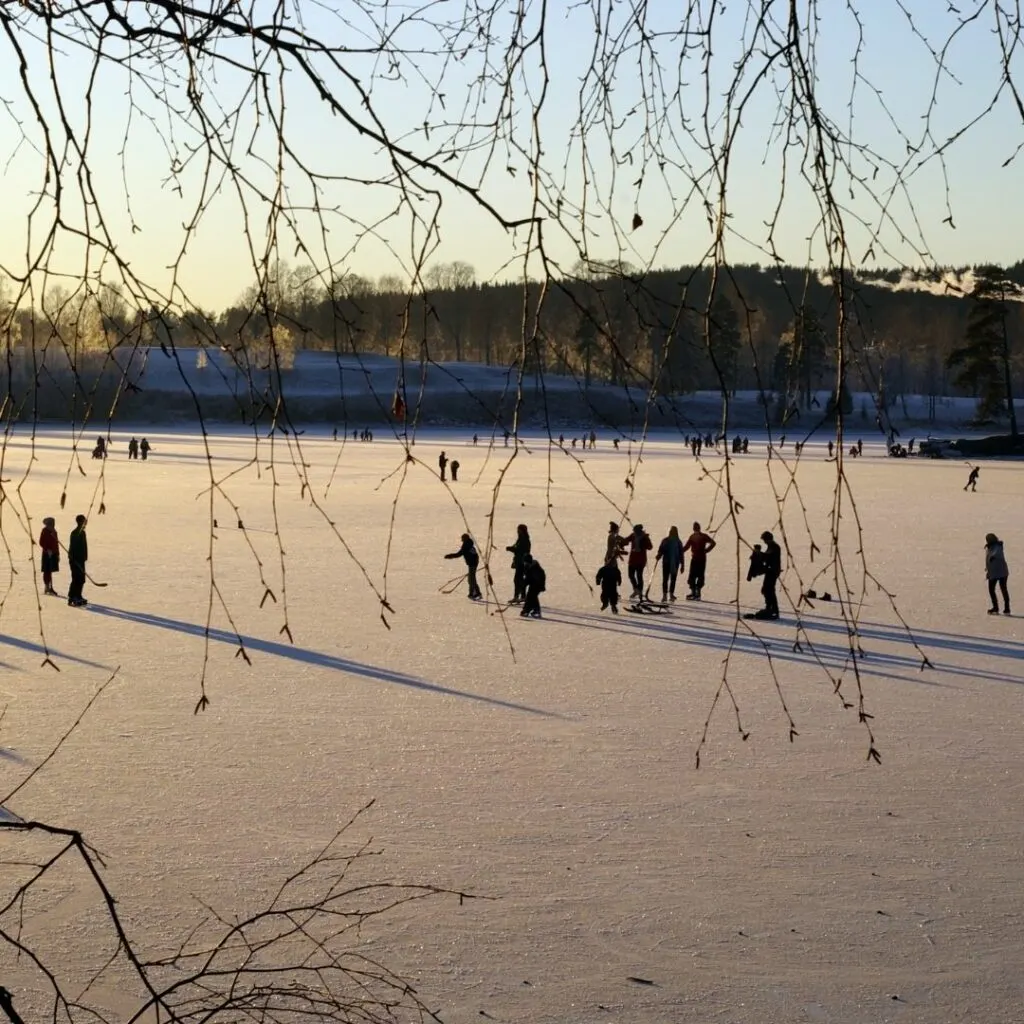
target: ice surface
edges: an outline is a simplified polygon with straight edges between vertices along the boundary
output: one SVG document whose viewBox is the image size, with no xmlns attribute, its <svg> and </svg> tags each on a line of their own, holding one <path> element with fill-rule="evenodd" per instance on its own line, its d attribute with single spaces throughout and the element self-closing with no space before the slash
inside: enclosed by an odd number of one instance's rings
<svg viewBox="0 0 1024 1024">
<path fill-rule="evenodd" d="M 877 445 L 846 467 L 857 509 L 843 496 L 844 557 L 859 593 L 857 516 L 868 566 L 889 589 L 934 668 L 927 670 L 882 593 L 869 585 L 860 615 L 863 693 L 883 764 L 867 763 L 868 735 L 829 681 L 844 671 L 843 693 L 856 705 L 846 632 L 835 603 L 802 612 L 801 651 L 789 601 L 779 624 L 736 624 L 736 607 L 757 608 L 757 584 L 736 581 L 747 566 L 715 477 L 667 438 L 639 448 L 565 454 L 531 438 L 524 450 L 472 447 L 464 435 L 419 436 L 411 464 L 381 430 L 372 444 L 299 438 L 313 499 L 301 495 L 295 442 L 279 435 L 254 447 L 244 434 L 211 438 L 217 527 L 210 541 L 209 469 L 201 437 L 151 432 L 152 461 L 128 463 L 119 434 L 111 460 L 74 462 L 64 433 L 18 434 L 5 450 L 3 526 L 16 576 L 0 565 L 4 791 L 42 759 L 115 666 L 119 675 L 55 759 L 8 805 L 8 812 L 83 829 L 101 851 L 135 939 L 151 952 L 173 947 L 202 912 L 194 896 L 229 914 L 252 908 L 370 798 L 378 801 L 357 832 L 383 851 L 370 877 L 432 882 L 495 897 L 494 901 L 424 903 L 367 933 L 365 948 L 415 979 L 419 992 L 452 1024 L 488 1019 L 530 1022 L 1007 1021 L 1020 1019 L 1022 883 L 1024 633 L 1020 618 L 988 617 L 981 545 L 989 530 L 1004 538 L 1015 590 L 1024 476 L 1016 463 L 984 462 L 977 494 L 963 493 L 967 468 L 959 462 L 886 459 Z M 628 513 L 658 540 L 674 522 L 684 535 L 694 518 L 718 532 L 703 602 L 658 618 L 602 615 L 591 588 L 608 527 L 633 494 Z M 779 494 L 793 557 L 785 581 L 792 599 L 813 575 L 805 520 L 826 554 L 835 466 L 809 443 L 794 476 L 759 443 L 730 466 L 745 539 L 776 526 Z M 439 590 L 462 569 L 444 558 L 467 525 L 484 548 L 493 522 L 492 570 L 498 597 L 512 596 L 507 553 L 518 522 L 527 522 L 548 577 L 544 621 L 525 621 Z M 109 587 L 86 587 L 88 611 L 37 596 L 34 541 L 44 515 L 54 515 L 65 544 L 77 511 L 89 513 L 90 574 Z M 68 879 L 35 908 L 34 927 L 60 943 L 69 970 L 86 960 L 102 916 L 85 881 Z M 213 551 L 212 574 L 231 616 L 214 600 L 206 711 L 196 716 Z M 741 741 L 728 694 L 718 699 L 699 772 L 693 762 L 728 653 L 728 676 L 749 740 Z M 445 488 L 435 474 L 439 449 L 462 462 L 459 483 Z M 9 978 L 27 1020 L 42 1004 Z M 18 838 L 0 834 L 5 862 L 18 858 Z M 799 732 L 793 743 L 770 666 Z M 394 609 L 386 630 L 374 586 Z M 265 600 L 255 556 L 277 601 Z M 286 552 L 283 582 L 274 517 Z M 331 520 L 374 587 L 326 523 Z M 253 664 L 236 657 L 238 633 Z M 61 672 L 40 666 L 47 650 Z"/>
</svg>

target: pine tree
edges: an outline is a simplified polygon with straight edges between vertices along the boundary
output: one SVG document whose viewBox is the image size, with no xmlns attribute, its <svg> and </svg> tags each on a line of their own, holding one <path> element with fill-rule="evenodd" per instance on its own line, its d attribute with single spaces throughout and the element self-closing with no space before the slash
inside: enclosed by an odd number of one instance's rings
<svg viewBox="0 0 1024 1024">
<path fill-rule="evenodd" d="M 974 395 L 978 399 L 977 411 L 978 419 L 984 421 L 997 417 L 1005 411 L 1009 414 L 1011 433 L 1016 438 L 1018 431 L 1013 400 L 1006 299 L 1007 284 L 1001 267 L 987 266 L 978 270 L 975 285 L 971 293 L 971 308 L 968 315 L 963 346 L 951 351 L 947 359 L 947 368 L 957 371 L 954 382 Z"/>
</svg>

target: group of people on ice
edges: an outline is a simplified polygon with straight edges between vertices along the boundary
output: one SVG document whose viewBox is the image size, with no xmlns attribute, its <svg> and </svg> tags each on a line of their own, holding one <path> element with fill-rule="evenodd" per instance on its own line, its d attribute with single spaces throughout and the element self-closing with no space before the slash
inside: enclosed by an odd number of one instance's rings
<svg viewBox="0 0 1024 1024">
<path fill-rule="evenodd" d="M 127 447 L 129 460 L 138 459 L 141 452 L 141 460 L 146 461 L 152 448 L 147 438 L 143 437 L 141 442 L 133 436 L 128 443 Z M 92 452 L 92 458 L 102 460 L 108 457 L 110 447 L 103 436 L 98 436 Z"/>
<path fill-rule="evenodd" d="M 85 567 L 88 557 L 88 543 L 86 535 L 87 518 L 80 513 L 76 518 L 76 525 L 69 535 L 67 550 L 71 579 L 67 597 L 67 604 L 74 607 L 85 606 L 88 602 L 83 596 L 83 589 L 87 577 Z M 54 517 L 45 517 L 38 544 L 42 551 L 41 560 L 41 570 L 45 595 L 60 597 L 53 584 L 53 575 L 60 571 L 61 546 Z"/>
<path fill-rule="evenodd" d="M 636 524 L 628 536 L 621 536 L 619 524 L 611 521 L 609 527 L 603 563 L 597 573 L 595 582 L 601 587 L 601 608 L 618 613 L 619 596 L 618 591 L 622 578 L 619 562 L 625 557 L 632 601 L 644 600 L 646 595 L 645 574 L 648 563 L 648 553 L 655 549 L 653 543 L 642 524 Z M 714 539 L 702 531 L 699 523 L 694 522 L 690 536 L 683 542 L 676 526 L 671 526 L 667 535 L 661 540 L 655 555 L 655 567 L 661 565 L 662 603 L 667 604 L 676 600 L 676 584 L 685 564 L 686 553 L 690 554 L 690 566 L 687 581 L 689 591 L 685 599 L 699 601 L 705 582 L 707 556 L 716 545 Z"/>
</svg>

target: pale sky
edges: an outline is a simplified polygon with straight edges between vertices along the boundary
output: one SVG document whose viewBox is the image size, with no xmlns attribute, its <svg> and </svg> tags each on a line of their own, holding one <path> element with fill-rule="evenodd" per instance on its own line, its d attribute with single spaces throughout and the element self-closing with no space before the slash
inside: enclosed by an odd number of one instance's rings
<svg viewBox="0 0 1024 1024">
<path fill-rule="evenodd" d="M 1008 95 L 945 152 L 945 170 L 934 155 L 922 168 L 907 142 L 929 154 L 984 111 L 1000 86 L 1001 66 L 991 2 L 960 3 L 960 17 L 937 0 L 906 0 L 914 28 L 893 0 L 858 0 L 863 28 L 851 129 L 849 104 L 859 32 L 846 4 L 829 0 L 815 29 L 817 97 L 829 118 L 884 160 L 906 164 L 907 195 L 897 189 L 887 206 L 876 265 L 923 264 L 922 251 L 941 264 L 1010 263 L 1022 258 L 1021 165 L 1002 166 L 1024 139 L 1024 126 Z M 587 170 L 578 130 L 581 82 L 594 64 L 594 19 L 589 7 L 549 2 L 545 32 L 547 91 L 538 117 L 544 182 L 557 182 L 563 199 L 561 224 L 552 217 L 554 193 L 544 217 L 545 251 L 568 270 L 584 243 L 590 256 L 664 268 L 704 259 L 712 238 L 701 199 L 689 192 L 689 169 L 700 178 L 710 163 L 683 124 L 702 137 L 705 97 L 709 97 L 713 143 L 721 144 L 725 91 L 761 0 L 732 0 L 714 17 L 709 75 L 696 53 L 679 64 L 678 4 L 649 4 L 646 31 L 660 62 L 663 119 L 654 126 L 661 148 L 645 150 L 642 88 L 651 89 L 650 51 L 629 47 L 606 76 L 613 87 L 587 132 Z M 459 259 L 473 264 L 481 280 L 522 276 L 528 234 L 506 232 L 475 203 L 436 175 L 414 170 L 410 184 L 422 222 L 416 225 L 406 210 L 392 217 L 398 194 L 385 180 L 393 172 L 376 147 L 333 114 L 293 68 L 285 76 L 285 136 L 294 155 L 323 176 L 318 195 L 291 160 L 283 178 L 296 225 L 313 258 L 300 253 L 286 218 L 277 220 L 281 256 L 293 264 L 310 262 L 373 278 L 410 268 L 421 251 L 438 194 L 441 204 L 426 262 Z M 135 273 L 165 290 L 200 191 L 203 151 L 174 178 L 171 153 L 183 159 L 197 143 L 195 115 L 167 117 L 164 97 L 135 80 L 130 101 L 125 66 L 108 62 L 93 82 L 90 122 L 85 101 L 89 68 L 86 55 L 65 43 L 55 65 L 65 114 L 80 134 L 89 125 L 88 165 L 107 228 Z M 523 58 L 507 109 L 493 86 L 478 107 L 471 86 L 483 69 L 502 70 L 515 5 L 508 3 L 492 23 L 495 42 L 487 59 L 476 34 L 444 33 L 457 44 L 446 59 L 421 52 L 402 60 L 403 80 L 372 79 L 386 64 L 367 56 L 346 57 L 344 68 L 370 89 L 375 114 L 392 138 L 422 157 L 449 156 L 448 139 L 458 140 L 453 159 L 441 164 L 510 220 L 532 215 L 528 159 L 501 146 L 487 154 L 488 122 L 499 116 L 528 150 L 533 104 L 542 84 L 539 42 Z M 770 39 L 763 33 L 740 90 L 754 89 L 738 130 L 729 168 L 727 256 L 734 262 L 768 262 L 763 250 L 780 191 L 783 144 L 776 129 L 779 74 L 757 80 Z M 26 251 L 37 253 L 53 209 L 45 200 L 29 235 L 26 215 L 43 185 L 42 135 L 32 115 L 8 39 L 0 68 L 0 150 L 5 202 L 0 215 L 0 258 L 9 272 L 24 273 Z M 254 278 L 245 227 L 263 251 L 271 206 L 249 190 L 244 207 L 229 182 L 212 195 L 180 268 L 179 283 L 191 301 L 216 310 L 233 301 Z M 229 159 L 254 185 L 272 194 L 275 134 L 243 77 L 224 66 L 207 75 L 201 101 L 221 140 L 233 139 Z M 813 191 L 799 176 L 800 143 L 794 140 L 774 245 L 789 263 L 823 260 Z M 369 44 L 355 5 L 343 2 L 338 17 L 313 4 L 292 8 L 310 34 L 354 48 Z M 840 174 L 834 189 L 845 206 L 853 259 L 864 258 L 870 231 L 880 220 L 879 205 Z M 82 225 L 82 207 L 74 198 L 80 163 L 56 127 L 51 137 L 63 164 L 64 219 L 73 229 Z M 57 124 L 44 49 L 25 36 L 30 81 L 52 126 Z M 352 82 L 320 61 L 333 92 L 352 117 L 372 124 Z M 437 50 L 439 36 L 419 20 L 395 31 L 396 46 Z M 74 278 L 86 267 L 80 245 L 64 234 L 57 245 L 57 264 Z M 613 37 L 636 36 L 625 4 L 598 4 Z M 928 46 L 940 50 L 961 16 L 982 11 L 947 49 L 947 72 L 938 76 Z M 454 22 L 465 9 L 462 2 L 424 4 L 422 18 Z M 895 178 L 883 163 L 872 185 L 884 199 Z M 540 4 L 527 5 L 526 37 L 539 29 Z M 246 43 L 219 43 L 223 57 L 245 57 Z M 937 100 L 927 138 L 924 119 L 934 87 Z M 770 18 L 784 18 L 788 3 L 767 4 Z M 955 230 L 945 223 L 947 180 Z M 185 93 L 169 92 L 171 104 L 186 108 Z M 442 81 L 443 110 L 428 84 Z M 278 89 L 277 71 L 268 66 L 267 88 Z M 259 22 L 274 8 L 259 0 Z M 630 231 L 634 209 L 645 223 Z M 415 7 L 388 7 L 391 17 Z M 608 155 L 611 136 L 619 162 Z M 868 163 L 853 155 L 860 174 Z M 317 198 L 322 217 L 309 212 Z"/>
</svg>

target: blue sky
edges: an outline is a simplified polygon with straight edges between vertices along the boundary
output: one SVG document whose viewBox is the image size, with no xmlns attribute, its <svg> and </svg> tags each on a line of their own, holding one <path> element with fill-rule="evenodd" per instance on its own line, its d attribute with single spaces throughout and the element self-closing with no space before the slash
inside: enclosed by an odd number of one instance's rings
<svg viewBox="0 0 1024 1024">
<path fill-rule="evenodd" d="M 821 2 L 814 37 L 818 101 L 832 120 L 883 159 L 869 191 L 838 174 L 834 187 L 845 206 L 852 255 L 861 260 L 894 177 L 884 163 L 905 164 L 910 200 L 899 189 L 891 196 L 876 252 L 878 265 L 921 264 L 923 252 L 940 263 L 1013 262 L 1023 257 L 1024 207 L 1017 200 L 1021 165 L 1001 166 L 1024 138 L 1024 127 L 1008 96 L 946 152 L 946 167 L 908 155 L 908 140 L 927 154 L 983 111 L 999 87 L 1001 71 L 994 6 L 985 0 L 959 4 L 961 15 L 981 13 L 947 50 L 947 72 L 938 76 L 927 43 L 940 50 L 959 18 L 938 0 L 906 0 L 914 28 L 893 0 L 859 0 L 863 33 L 851 129 L 849 105 L 859 30 L 847 3 Z M 653 65 L 634 45 L 606 73 L 613 87 L 582 145 L 578 128 L 581 84 L 594 84 L 594 8 L 612 37 L 637 39 L 630 6 L 605 1 L 592 8 L 549 2 L 543 40 L 549 80 L 538 118 L 547 200 L 543 231 L 547 254 L 568 270 L 582 251 L 596 259 L 622 259 L 639 266 L 674 266 L 703 259 L 712 240 L 702 200 L 689 192 L 687 167 L 701 177 L 709 163 L 698 142 L 684 136 L 684 119 L 701 138 L 705 101 L 709 104 L 713 145 L 721 142 L 725 93 L 762 0 L 732 0 L 714 15 L 710 62 L 695 52 L 680 63 L 677 3 L 648 4 L 645 29 L 660 63 L 661 87 L 675 101 L 657 108 L 661 147 L 644 147 L 643 89 Z M 283 259 L 365 276 L 408 272 L 418 259 L 469 261 L 482 280 L 540 273 L 536 256 L 527 260 L 528 232 L 506 232 L 470 198 L 429 172 L 412 171 L 413 207 L 400 208 L 389 161 L 319 98 L 294 70 L 266 78 L 269 95 L 286 94 L 285 133 L 295 157 L 324 176 L 317 193 L 289 156 L 283 181 L 295 219 L 276 218 L 277 241 Z M 497 88 L 478 89 L 479 75 L 502 68 L 516 4 L 501 6 L 492 26 L 497 41 L 488 54 L 475 34 L 453 28 L 465 5 L 444 0 L 427 5 L 392 37 L 407 50 L 400 79 L 389 79 L 380 57 L 348 55 L 343 67 L 369 89 L 375 114 L 392 138 L 422 157 L 452 157 L 441 165 L 510 220 L 534 214 L 527 156 L 493 143 L 495 117 L 530 151 L 533 107 L 543 82 L 538 41 L 516 69 L 508 106 Z M 134 87 L 131 113 L 125 66 L 109 63 L 94 80 L 91 122 L 86 121 L 87 55 L 65 45 L 54 63 L 66 114 L 79 132 L 91 124 L 88 164 L 109 231 L 134 272 L 166 290 L 202 185 L 201 160 L 195 157 L 173 176 L 172 151 L 183 161 L 198 137 L 184 118 L 167 117 L 163 98 Z M 783 147 L 774 129 L 778 86 L 789 87 L 781 67 L 759 83 L 740 123 L 729 167 L 727 256 L 735 262 L 764 261 L 769 219 L 779 201 Z M 180 297 L 214 310 L 234 300 L 254 278 L 245 225 L 260 254 L 266 245 L 270 206 L 250 190 L 242 203 L 230 187 L 214 191 L 179 267 Z M 50 210 L 45 202 L 28 235 L 26 213 L 42 185 L 41 139 L 10 51 L 0 61 L 0 151 L 5 200 L 0 216 L 0 259 L 12 272 L 23 272 L 26 251 L 35 252 Z M 213 117 L 239 110 L 216 127 L 222 141 L 234 133 L 232 164 L 269 196 L 275 188 L 275 136 L 248 80 L 223 65 L 204 82 L 202 106 Z M 797 264 L 824 258 L 813 189 L 798 176 L 799 143 L 793 144 L 774 244 L 782 258 Z M 357 49 L 373 39 L 357 7 L 343 4 L 292 8 L 310 34 Z M 43 46 L 26 38 L 30 79 L 48 117 L 56 115 Z M 372 121 L 350 79 L 321 60 L 318 64 L 343 108 L 365 123 Z M 58 242 L 55 263 L 73 279 L 86 271 L 83 248 L 68 235 Z M 528 3 L 521 34 L 533 39 L 542 6 Z M 785 35 L 777 24 L 758 36 L 760 54 Z M 63 166 L 63 180 L 73 193 L 78 160 L 72 152 Z M 82 206 L 66 197 L 65 221 L 81 225 Z M 245 57 L 248 43 L 221 43 L 223 57 Z M 759 54 L 745 72 L 745 89 L 765 62 Z M 768 6 L 769 25 L 789 8 L 781 0 Z M 931 142 L 922 133 L 934 88 Z M 955 229 L 945 223 L 947 182 Z M 184 91 L 172 85 L 171 104 L 184 104 Z M 561 219 L 553 216 L 556 189 L 563 199 Z M 417 8 L 387 7 L 391 19 Z M 857 172 L 870 173 L 869 164 L 854 156 Z M 430 87 L 441 81 L 443 109 Z M 645 224 L 630 231 L 634 210 Z M 296 229 L 309 252 L 297 249 Z M 260 17 L 273 8 L 259 0 Z"/>
</svg>

